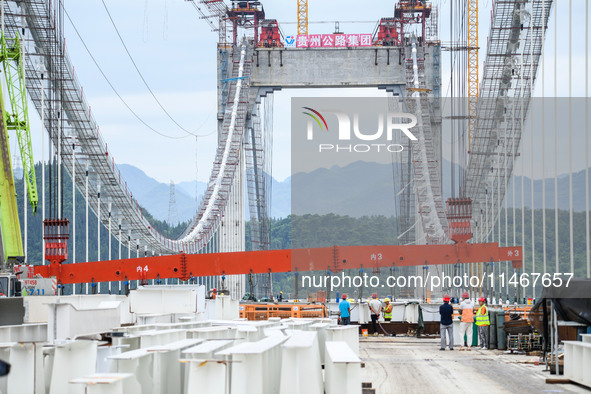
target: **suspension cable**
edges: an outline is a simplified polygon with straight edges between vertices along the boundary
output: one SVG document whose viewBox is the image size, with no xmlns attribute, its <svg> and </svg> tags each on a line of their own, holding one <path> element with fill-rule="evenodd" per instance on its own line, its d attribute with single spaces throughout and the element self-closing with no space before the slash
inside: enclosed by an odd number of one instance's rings
<svg viewBox="0 0 591 394">
<path fill-rule="evenodd" d="M 132 114 L 138 120 L 145 126 L 152 131 L 157 134 L 163 137 L 171 139 L 180 139 L 185 138 L 191 136 L 189 135 L 181 136 L 177 137 L 168 135 L 157 130 L 152 127 L 137 114 L 123 98 L 111 82 L 102 69 L 81 36 L 77 28 L 70 17 L 67 11 L 64 10 L 67 17 L 70 23 L 81 42 L 97 68 L 110 87 L 119 99 Z"/>
<path fill-rule="evenodd" d="M 162 110 L 172 122 L 182 130 L 191 135 L 196 136 L 195 132 L 199 130 L 204 126 L 205 122 L 196 130 L 192 132 L 188 130 L 179 124 L 166 109 L 162 104 L 153 91 L 143 75 L 125 43 L 113 18 L 104 0 L 101 0 L 105 10 L 116 33 L 120 41 L 136 71 L 140 77 L 143 83 L 150 93 L 151 95 Z"/>
</svg>

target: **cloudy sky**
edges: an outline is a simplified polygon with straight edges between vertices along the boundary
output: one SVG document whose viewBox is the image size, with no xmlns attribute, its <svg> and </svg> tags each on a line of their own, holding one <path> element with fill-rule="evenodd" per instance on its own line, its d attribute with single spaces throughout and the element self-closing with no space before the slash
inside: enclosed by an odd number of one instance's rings
<svg viewBox="0 0 591 394">
<path fill-rule="evenodd" d="M 140 79 L 117 36 L 101 0 L 72 1 L 65 0 L 65 7 L 85 43 L 113 85 L 138 115 L 153 128 L 171 138 L 164 137 L 147 128 L 135 118 L 117 97 L 94 64 L 69 22 L 65 21 L 68 52 L 101 131 L 117 163 L 127 163 L 138 167 L 161 182 L 199 180 L 204 181 L 208 178 L 215 151 L 216 50 L 217 36 L 189 2 L 184 0 L 152 0 L 104 1 L 136 63 L 152 90 L 175 121 L 185 128 L 202 136 L 197 139 L 176 126 L 160 108 Z M 379 18 L 392 15 L 395 1 L 309 0 L 310 33 L 330 33 L 334 31 L 334 21 L 340 21 L 340 30 L 347 33 L 373 33 Z M 376 90 L 348 90 L 309 90 L 283 91 L 275 94 L 274 150 L 273 175 L 281 181 L 290 175 L 290 101 L 293 96 L 382 95 Z M 544 96 L 553 96 L 555 75 L 558 96 L 569 96 L 568 1 L 559 0 L 558 52 L 554 52 L 555 20 L 551 21 L 545 53 Z M 575 1 L 577 7 L 573 12 L 572 95 L 580 97 L 585 95 L 584 80 L 584 1 Z M 263 0 L 267 18 L 277 18 L 285 35 L 296 34 L 296 0 Z M 480 1 L 480 29 L 481 65 L 484 59 L 492 0 Z M 574 170 L 584 168 L 584 126 L 574 129 Z M 440 35 L 442 42 L 449 41 L 449 8 L 452 0 L 436 0 L 440 10 Z M 534 168 L 536 177 L 541 175 L 541 138 L 535 138 Z M 443 54 L 443 94 L 449 90 L 449 57 Z M 41 158 L 39 122 L 33 120 L 36 160 Z M 568 154 L 567 129 L 561 128 L 559 157 Z M 529 147 L 523 154 L 526 174 L 530 172 Z M 568 160 L 559 160 L 559 174 L 568 171 Z M 444 148 L 447 158 L 451 136 L 444 135 Z M 542 96 L 541 78 L 536 86 L 536 96 Z M 528 147 L 531 133 L 525 132 L 524 146 Z M 547 140 L 553 138 L 553 130 L 546 129 Z M 552 146 L 547 142 L 548 156 L 552 153 Z M 554 56 L 559 72 L 554 74 Z"/>
</svg>

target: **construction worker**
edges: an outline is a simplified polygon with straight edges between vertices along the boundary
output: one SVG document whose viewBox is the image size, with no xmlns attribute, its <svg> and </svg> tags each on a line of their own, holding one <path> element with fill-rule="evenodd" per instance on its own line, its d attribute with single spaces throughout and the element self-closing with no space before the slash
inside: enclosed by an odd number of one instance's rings
<svg viewBox="0 0 591 394">
<path fill-rule="evenodd" d="M 383 307 L 384 315 L 384 320 L 387 322 L 391 321 L 392 317 L 392 314 L 393 306 L 390 302 L 390 300 L 389 298 L 385 298 L 384 300 L 385 306 Z"/>
<path fill-rule="evenodd" d="M 212 299 L 216 299 L 217 291 L 216 287 L 215 289 L 214 287 L 212 290 Z"/>
<path fill-rule="evenodd" d="M 339 303 L 340 317 L 341 325 L 349 325 L 350 323 L 350 316 L 351 306 L 348 300 L 347 299 L 347 295 L 343 293 L 342 298 L 342 299 Z"/>
<path fill-rule="evenodd" d="M 369 306 L 373 328 L 373 335 L 377 336 L 378 334 L 378 330 L 377 323 L 381 313 L 382 309 L 382 304 L 379 300 L 377 294 L 378 293 L 373 293 L 372 296 L 372 300 L 369 301 Z"/>
<path fill-rule="evenodd" d="M 278 297 L 278 301 L 280 302 L 283 302 L 283 293 L 281 290 Z"/>
<path fill-rule="evenodd" d="M 474 303 L 470 298 L 468 292 L 464 292 L 462 296 L 463 300 L 460 304 L 459 308 L 459 312 L 461 316 L 460 331 L 460 336 L 462 343 L 464 340 L 464 335 L 466 335 L 467 349 L 469 352 L 471 349 L 472 343 L 474 315 Z M 466 350 L 466 348 L 463 344 L 459 350 Z"/>
<path fill-rule="evenodd" d="M 446 336 L 449 336 L 449 350 L 452 351 L 454 346 L 453 331 L 453 322 L 452 318 L 453 314 L 453 308 L 450 303 L 450 295 L 444 295 L 443 300 L 444 304 L 440 306 L 439 311 L 441 317 L 440 320 L 440 325 L 441 345 L 440 350 L 444 351 L 446 346 Z"/>
<path fill-rule="evenodd" d="M 475 318 L 475 322 L 478 328 L 478 333 L 480 344 L 480 349 L 485 351 L 488 347 L 489 339 L 489 328 L 490 324 L 489 313 L 488 309 L 485 304 L 486 304 L 486 300 L 483 296 L 478 299 L 479 303 L 479 308 L 477 311 Z"/>
</svg>

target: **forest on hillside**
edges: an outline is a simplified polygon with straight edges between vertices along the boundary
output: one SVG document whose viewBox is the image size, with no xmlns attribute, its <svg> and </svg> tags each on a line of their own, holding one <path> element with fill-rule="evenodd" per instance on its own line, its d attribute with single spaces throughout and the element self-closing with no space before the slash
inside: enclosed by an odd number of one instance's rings
<svg viewBox="0 0 591 394">
<path fill-rule="evenodd" d="M 321 247 L 337 245 L 384 245 L 397 244 L 398 224 L 395 217 L 377 216 L 367 216 L 356 218 L 340 215 L 329 214 L 325 215 L 306 215 L 272 219 L 270 223 L 270 249 Z M 524 209 L 524 239 L 525 272 L 542 272 L 544 263 L 543 242 L 542 209 L 534 210 L 534 234 L 535 269 L 532 263 L 532 210 Z M 41 205 L 39 205 L 37 214 L 33 215 L 31 207 L 27 203 L 27 233 L 28 237 L 27 260 L 29 264 L 40 264 L 42 260 L 42 234 Z M 585 212 L 575 212 L 574 217 L 574 276 L 583 277 L 587 275 L 585 240 Z M 500 243 L 505 246 L 505 238 L 511 246 L 514 236 L 517 244 L 522 244 L 521 209 L 508 209 L 507 214 L 507 227 L 505 227 L 505 211 L 500 214 Z M 568 211 L 559 210 L 558 218 L 559 252 L 559 272 L 571 272 Z M 76 203 L 76 262 L 86 262 L 85 203 L 82 194 L 77 190 Z M 555 273 L 556 262 L 554 210 L 546 210 L 546 272 Z M 89 261 L 97 261 L 99 247 L 97 219 L 91 208 L 89 214 L 88 238 Z M 289 273 L 275 273 L 273 277 L 273 289 L 285 293 L 295 293 L 294 275 Z M 181 234 L 187 223 L 182 223 L 172 228 L 167 222 L 157 221 L 142 207 L 144 217 L 166 235 L 173 238 Z M 72 222 L 72 195 L 71 178 L 64 172 L 63 187 L 63 215 Z M 22 178 L 15 179 L 20 219 L 22 229 L 24 221 L 22 194 L 23 187 Z M 107 259 L 109 235 L 106 229 L 102 227 L 100 241 L 101 259 Z M 112 237 L 111 259 L 118 258 L 119 245 L 116 239 Z M 250 232 L 250 223 L 246 222 L 246 248 L 251 251 Z M 36 168 L 39 195 L 41 193 L 41 165 L 37 163 Z M 47 216 L 56 209 L 50 209 L 50 203 L 55 207 L 56 201 L 46 201 Z M 489 241 L 498 241 L 498 232 L 496 228 L 489 236 Z M 71 238 L 68 245 L 70 256 L 69 261 L 73 261 L 73 242 Z M 120 250 L 123 258 L 127 257 L 128 251 L 125 243 Z M 299 294 L 306 294 L 309 289 L 299 289 Z M 515 235 L 513 227 L 513 212 L 515 212 Z M 135 247 L 132 243 L 131 256 L 135 255 Z M 49 170 L 46 170 L 46 182 L 49 182 Z M 113 232 L 117 226 L 113 222 Z"/>
</svg>

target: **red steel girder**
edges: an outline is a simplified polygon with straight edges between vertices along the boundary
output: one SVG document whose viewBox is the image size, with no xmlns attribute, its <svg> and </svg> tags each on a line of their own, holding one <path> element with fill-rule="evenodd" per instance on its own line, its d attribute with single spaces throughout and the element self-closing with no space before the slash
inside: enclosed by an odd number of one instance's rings
<svg viewBox="0 0 591 394">
<path fill-rule="evenodd" d="M 43 277 L 55 277 L 61 284 L 155 279 L 176 278 L 187 280 L 192 277 L 275 272 L 339 270 L 367 267 L 417 266 L 426 265 L 489 262 L 511 261 L 515 269 L 522 268 L 522 246 L 500 247 L 495 243 L 471 244 L 460 242 L 453 245 L 423 245 L 339 246 L 319 248 L 200 254 L 183 254 L 70 264 L 52 264 L 48 266 L 35 266 L 35 274 L 39 274 Z M 335 254 L 339 257 L 339 266 L 335 267 Z"/>
</svg>

